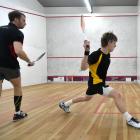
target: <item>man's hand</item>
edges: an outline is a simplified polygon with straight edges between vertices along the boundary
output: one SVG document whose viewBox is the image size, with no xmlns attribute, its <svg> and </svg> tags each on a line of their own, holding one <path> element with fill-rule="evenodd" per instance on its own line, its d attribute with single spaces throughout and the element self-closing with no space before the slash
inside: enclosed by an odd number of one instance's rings
<svg viewBox="0 0 140 140">
<path fill-rule="evenodd" d="M 90 51 L 90 41 L 86 40 L 84 40 L 84 42 L 83 46 L 86 52 L 87 50 L 87 52 Z"/>
<path fill-rule="evenodd" d="M 33 62 L 28 62 L 28 66 L 34 66 L 36 64 Z"/>
<path fill-rule="evenodd" d="M 88 40 L 84 40 L 84 45 L 83 43 L 84 51 L 84 57 L 82 58 L 81 65 L 81 70 L 85 70 L 89 67 L 88 62 L 88 56 L 90 52 L 90 42 Z"/>
</svg>

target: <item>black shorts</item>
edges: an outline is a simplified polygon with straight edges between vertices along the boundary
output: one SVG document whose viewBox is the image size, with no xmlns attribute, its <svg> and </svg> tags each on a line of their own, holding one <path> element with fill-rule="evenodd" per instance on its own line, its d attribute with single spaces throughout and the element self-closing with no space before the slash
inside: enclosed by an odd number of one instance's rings
<svg viewBox="0 0 140 140">
<path fill-rule="evenodd" d="M 102 96 L 103 92 L 103 84 L 101 83 L 97 84 L 93 85 L 93 84 L 88 85 L 88 88 L 86 92 L 86 95 L 88 95 L 101 94 Z"/>
<path fill-rule="evenodd" d="M 4 79 L 8 80 L 20 77 L 20 69 L 13 69 L 0 67 L 0 80 L 4 80 Z"/>
</svg>

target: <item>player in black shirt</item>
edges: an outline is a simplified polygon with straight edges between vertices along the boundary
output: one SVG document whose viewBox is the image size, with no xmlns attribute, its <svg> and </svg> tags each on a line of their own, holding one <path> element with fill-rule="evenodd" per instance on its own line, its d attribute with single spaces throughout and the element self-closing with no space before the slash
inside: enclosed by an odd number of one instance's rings
<svg viewBox="0 0 140 140">
<path fill-rule="evenodd" d="M 27 62 L 29 66 L 33 66 L 34 64 L 34 63 L 30 61 L 30 60 L 22 48 L 23 46 L 24 35 L 23 34 L 19 29 L 23 29 L 24 28 L 26 24 L 25 19 L 26 21 L 26 18 L 24 14 L 18 11 L 13 11 L 8 14 L 8 15 L 10 22 L 8 25 L 2 26 L 0 28 L 0 94 L 1 96 L 2 88 L 2 84 L 4 79 L 5 79 L 11 82 L 14 88 L 14 97 L 15 113 L 13 117 L 13 121 L 16 121 L 22 119 L 27 116 L 27 114 L 20 110 L 21 103 L 22 99 L 22 92 L 21 83 L 20 68 L 19 63 L 17 59 L 17 57 Z"/>
<path fill-rule="evenodd" d="M 58 106 L 66 112 L 70 112 L 70 105 L 74 104 L 75 103 L 89 101 L 91 98 L 92 100 L 93 95 L 98 94 L 112 98 L 113 98 L 117 108 L 123 115 L 127 122 L 127 124 L 132 126 L 136 128 L 140 128 L 140 122 L 129 114 L 126 110 L 125 103 L 124 105 L 124 100 L 119 92 L 120 91 L 118 91 L 107 85 L 106 85 L 105 81 L 107 73 L 108 68 L 110 64 L 110 52 L 112 52 L 116 46 L 117 39 L 116 35 L 111 32 L 108 32 L 104 33 L 101 39 L 101 48 L 100 48 L 96 51 L 92 52 L 89 56 L 90 50 L 90 42 L 86 40 L 84 42 L 84 50 L 85 48 L 84 56 L 82 60 L 81 66 L 81 70 L 87 70 L 85 69 L 89 68 L 89 74 L 88 87 L 85 96 L 76 98 L 65 102 L 63 101 L 61 101 Z"/>
</svg>

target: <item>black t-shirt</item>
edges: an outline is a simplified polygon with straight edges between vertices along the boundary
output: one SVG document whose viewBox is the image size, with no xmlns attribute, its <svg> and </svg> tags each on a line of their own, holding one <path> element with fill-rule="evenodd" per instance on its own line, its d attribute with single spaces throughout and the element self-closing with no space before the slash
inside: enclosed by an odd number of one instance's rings
<svg viewBox="0 0 140 140">
<path fill-rule="evenodd" d="M 93 52 L 88 56 L 89 70 L 89 84 L 96 84 L 103 83 L 105 86 L 105 81 L 107 73 L 108 68 L 110 64 L 110 54 L 104 54 L 99 48 L 98 50 Z"/>
<path fill-rule="evenodd" d="M 18 69 L 20 68 L 19 63 L 17 59 L 17 56 L 14 50 L 13 42 L 16 41 L 23 43 L 24 37 L 23 33 L 14 25 L 14 24 L 10 23 L 9 24 L 5 26 L 1 26 L 0 29 L 0 67 L 10 68 L 13 69 Z"/>
</svg>

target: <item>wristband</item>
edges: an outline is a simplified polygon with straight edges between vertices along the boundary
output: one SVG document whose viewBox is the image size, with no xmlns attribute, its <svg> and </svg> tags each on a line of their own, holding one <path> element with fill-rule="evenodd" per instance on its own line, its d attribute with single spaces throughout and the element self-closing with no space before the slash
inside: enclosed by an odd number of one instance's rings
<svg viewBox="0 0 140 140">
<path fill-rule="evenodd" d="M 85 55 L 89 55 L 90 52 L 89 51 L 85 51 L 84 54 Z"/>
</svg>

